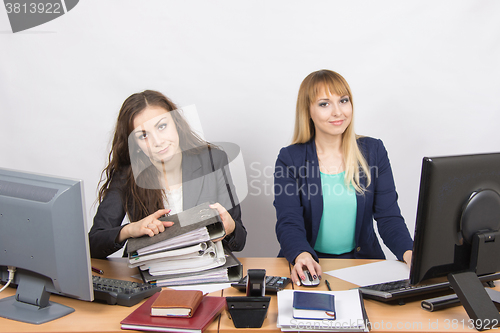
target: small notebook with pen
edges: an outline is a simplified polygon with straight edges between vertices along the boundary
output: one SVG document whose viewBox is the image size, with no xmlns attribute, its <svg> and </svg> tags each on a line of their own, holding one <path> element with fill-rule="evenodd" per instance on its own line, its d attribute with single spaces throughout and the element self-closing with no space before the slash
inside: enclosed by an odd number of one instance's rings
<svg viewBox="0 0 500 333">
<path fill-rule="evenodd" d="M 335 295 L 324 293 L 294 291 L 293 296 L 293 317 L 296 319 L 327 319 L 334 320 L 336 319 L 335 306 Z"/>
</svg>

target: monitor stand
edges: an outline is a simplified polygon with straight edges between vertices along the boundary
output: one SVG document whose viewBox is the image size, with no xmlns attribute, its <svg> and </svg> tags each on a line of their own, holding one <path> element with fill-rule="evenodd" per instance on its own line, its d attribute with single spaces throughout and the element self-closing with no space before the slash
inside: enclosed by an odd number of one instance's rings
<svg viewBox="0 0 500 333">
<path fill-rule="evenodd" d="M 486 188 L 473 192 L 463 210 L 460 222 L 460 229 L 465 242 L 471 244 L 470 266 L 468 271 L 448 274 L 448 279 L 470 318 L 470 324 L 480 331 L 500 327 L 500 314 L 492 300 L 498 298 L 496 292 L 492 290 L 487 292 L 477 276 L 500 271 L 500 258 L 497 254 L 500 250 L 500 193 Z M 490 297 L 490 293 L 495 296 Z"/>
<path fill-rule="evenodd" d="M 500 294 L 496 291 L 492 290 L 486 291 L 484 287 L 474 272 L 462 272 L 460 273 L 453 273 L 448 275 L 448 279 L 454 291 L 457 295 L 471 320 L 470 324 L 474 326 L 477 330 L 481 331 L 498 327 L 500 324 L 500 314 L 493 302 L 492 299 L 498 299 Z"/>
<path fill-rule="evenodd" d="M 50 294 L 45 288 L 45 281 L 29 274 L 23 274 L 20 278 L 15 296 L 8 297 L 0 300 L 0 317 L 33 324 L 40 324 L 60 318 L 75 311 L 73 308 L 60 304 L 49 301 Z"/>
</svg>

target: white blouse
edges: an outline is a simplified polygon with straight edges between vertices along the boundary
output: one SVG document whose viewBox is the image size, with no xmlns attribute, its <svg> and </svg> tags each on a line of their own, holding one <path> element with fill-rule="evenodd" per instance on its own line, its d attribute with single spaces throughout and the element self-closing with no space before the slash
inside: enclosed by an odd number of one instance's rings
<svg viewBox="0 0 500 333">
<path fill-rule="evenodd" d="M 177 189 L 171 190 L 167 190 L 165 189 L 164 191 L 166 195 L 166 200 L 164 200 L 164 207 L 167 209 L 171 209 L 170 215 L 171 213 L 171 215 L 179 213 L 183 211 L 183 194 L 182 185 Z"/>
</svg>

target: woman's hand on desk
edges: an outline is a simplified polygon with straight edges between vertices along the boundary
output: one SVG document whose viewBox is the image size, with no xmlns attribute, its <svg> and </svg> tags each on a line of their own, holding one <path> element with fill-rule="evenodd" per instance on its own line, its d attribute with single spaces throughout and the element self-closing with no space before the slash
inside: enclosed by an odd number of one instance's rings
<svg viewBox="0 0 500 333">
<path fill-rule="evenodd" d="M 292 269 L 291 274 L 291 278 L 293 282 L 297 285 L 301 285 L 300 281 L 306 279 L 303 269 L 306 268 L 311 274 L 315 279 L 315 276 L 321 278 L 322 272 L 321 266 L 317 263 L 309 252 L 303 252 L 295 258 L 295 264 Z"/>
<path fill-rule="evenodd" d="M 407 264 L 409 268 L 411 268 L 412 252 L 412 250 L 407 250 L 403 255 L 403 259 L 406 264 Z"/>
<path fill-rule="evenodd" d="M 168 227 L 172 226 L 173 222 L 160 221 L 159 218 L 169 213 L 171 209 L 161 209 L 143 219 L 136 222 L 132 222 L 124 226 L 121 230 L 116 241 L 120 243 L 129 238 L 135 238 L 147 235 L 151 237 L 164 231 Z"/>
</svg>

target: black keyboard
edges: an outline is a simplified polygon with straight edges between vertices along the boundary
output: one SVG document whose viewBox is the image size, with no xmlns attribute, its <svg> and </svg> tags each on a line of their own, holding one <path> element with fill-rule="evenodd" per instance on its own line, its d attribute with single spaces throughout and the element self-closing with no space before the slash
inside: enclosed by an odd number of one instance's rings
<svg viewBox="0 0 500 333">
<path fill-rule="evenodd" d="M 266 276 L 266 284 L 265 286 L 266 292 L 271 292 L 275 293 L 276 292 L 284 289 L 291 281 L 291 279 L 286 277 L 272 276 Z M 242 291 L 246 291 L 247 277 L 248 276 L 246 276 L 236 283 L 231 284 L 231 286 L 236 288 L 237 289 Z"/>
<path fill-rule="evenodd" d="M 115 279 L 105 278 L 93 275 L 94 300 L 97 301 L 105 302 L 112 305 L 116 304 L 126 306 L 132 306 L 144 299 L 151 296 L 157 292 L 161 291 L 161 287 L 160 287 L 146 283 L 135 282 Z"/>
<path fill-rule="evenodd" d="M 433 284 L 413 286 L 409 284 L 409 280 L 405 279 L 378 284 L 360 287 L 359 289 L 362 293 L 364 297 L 384 301 L 389 301 L 416 295 L 424 294 L 446 290 L 451 288 L 448 282 L 437 283 Z"/>
<path fill-rule="evenodd" d="M 365 298 L 368 298 L 386 302 L 413 296 L 421 295 L 435 292 L 448 291 L 452 292 L 451 285 L 447 280 L 439 283 L 420 284 L 414 286 L 409 284 L 409 279 L 403 279 L 405 280 L 400 280 L 360 287 L 359 288 Z M 494 273 L 481 276 L 479 278 L 481 282 L 486 282 L 500 279 L 500 273 Z"/>
</svg>

